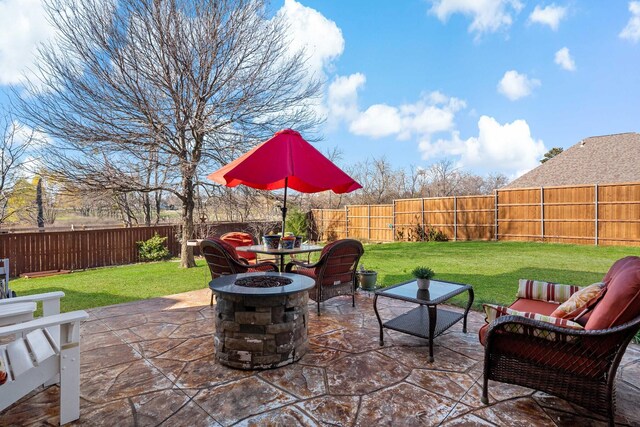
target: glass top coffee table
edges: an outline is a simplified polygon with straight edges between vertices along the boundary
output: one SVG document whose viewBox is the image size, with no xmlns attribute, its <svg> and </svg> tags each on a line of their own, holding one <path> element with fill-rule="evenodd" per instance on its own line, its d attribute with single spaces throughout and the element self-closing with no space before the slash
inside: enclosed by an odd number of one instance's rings
<svg viewBox="0 0 640 427">
<path fill-rule="evenodd" d="M 383 328 L 387 328 L 429 340 L 429 361 L 433 363 L 433 339 L 444 332 L 463 318 L 463 333 L 467 328 L 467 316 L 474 299 L 473 286 L 451 282 L 431 280 L 429 289 L 425 290 L 419 289 L 416 280 L 412 280 L 380 290 L 375 292 L 374 303 L 374 308 L 380 327 L 380 345 L 383 346 Z M 377 302 L 380 297 L 395 299 L 420 304 L 407 312 L 383 323 L 377 308 Z M 468 303 L 464 313 L 460 313 L 438 308 L 438 304 L 444 303 L 451 298 L 464 292 L 468 292 Z"/>
</svg>

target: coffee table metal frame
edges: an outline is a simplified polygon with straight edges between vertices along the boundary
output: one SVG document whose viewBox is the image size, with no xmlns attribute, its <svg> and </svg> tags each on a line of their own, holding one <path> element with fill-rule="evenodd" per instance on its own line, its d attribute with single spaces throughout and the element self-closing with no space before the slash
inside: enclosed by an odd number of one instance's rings
<svg viewBox="0 0 640 427">
<path fill-rule="evenodd" d="M 471 285 L 452 282 L 431 280 L 432 285 L 435 282 L 453 286 L 451 291 L 432 300 L 428 299 L 413 298 L 408 296 L 395 294 L 391 291 L 397 288 L 409 286 L 414 287 L 417 291 L 417 285 L 415 279 L 376 291 L 374 298 L 374 310 L 380 326 L 380 346 L 384 345 L 383 329 L 387 328 L 429 340 L 429 361 L 434 362 L 433 349 L 433 340 L 463 318 L 463 332 L 467 333 L 467 316 L 474 299 L 474 292 Z M 377 308 L 378 297 L 383 297 L 411 302 L 419 305 L 407 312 L 383 323 Z M 463 292 L 468 292 L 468 303 L 463 314 L 439 308 L 436 306 Z"/>
</svg>

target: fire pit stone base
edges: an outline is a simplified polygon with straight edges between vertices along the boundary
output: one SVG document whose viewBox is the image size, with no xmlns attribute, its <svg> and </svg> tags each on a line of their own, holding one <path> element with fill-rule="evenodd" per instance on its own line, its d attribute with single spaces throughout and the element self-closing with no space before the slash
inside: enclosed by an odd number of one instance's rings
<svg viewBox="0 0 640 427">
<path fill-rule="evenodd" d="M 235 295 L 216 293 L 216 331 L 214 340 L 217 360 L 227 366 L 243 369 L 269 369 L 289 364 L 298 360 L 306 353 L 308 346 L 307 330 L 308 312 L 308 291 L 303 291 L 292 294 L 267 296 Z"/>
</svg>

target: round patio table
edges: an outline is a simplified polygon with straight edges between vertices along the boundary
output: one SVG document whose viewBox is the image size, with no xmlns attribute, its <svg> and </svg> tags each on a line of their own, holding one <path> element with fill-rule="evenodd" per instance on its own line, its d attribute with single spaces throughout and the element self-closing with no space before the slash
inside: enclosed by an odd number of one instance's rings
<svg viewBox="0 0 640 427">
<path fill-rule="evenodd" d="M 267 248 L 263 245 L 242 246 L 236 248 L 237 251 L 250 252 L 261 254 L 268 254 L 278 256 L 280 257 L 280 271 L 284 271 L 284 263 L 285 255 L 300 254 L 305 253 L 318 252 L 322 250 L 324 246 L 314 245 L 304 245 L 304 244 L 299 247 L 290 249 L 273 249 Z"/>
</svg>

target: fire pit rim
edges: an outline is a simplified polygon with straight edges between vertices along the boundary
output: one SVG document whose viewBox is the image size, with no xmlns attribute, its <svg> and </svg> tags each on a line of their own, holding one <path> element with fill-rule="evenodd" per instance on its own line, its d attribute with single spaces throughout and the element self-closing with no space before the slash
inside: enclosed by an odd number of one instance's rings
<svg viewBox="0 0 640 427">
<path fill-rule="evenodd" d="M 311 278 L 300 274 L 288 273 L 262 272 L 253 272 L 251 273 L 245 273 L 221 276 L 209 282 L 209 287 L 212 291 L 229 295 L 246 295 L 265 296 L 288 295 L 312 289 L 315 285 L 315 281 Z M 265 288 L 240 286 L 235 284 L 236 280 L 243 278 L 258 276 L 269 276 L 284 277 L 292 280 L 292 283 L 287 285 Z"/>
</svg>

